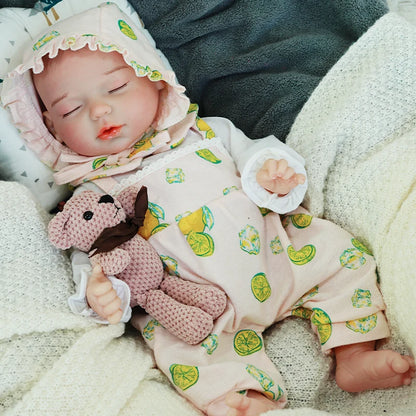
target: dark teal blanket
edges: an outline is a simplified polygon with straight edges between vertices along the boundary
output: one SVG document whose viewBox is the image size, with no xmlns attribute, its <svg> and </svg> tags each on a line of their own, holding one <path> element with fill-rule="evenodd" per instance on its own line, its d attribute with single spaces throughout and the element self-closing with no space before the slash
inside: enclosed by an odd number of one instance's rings
<svg viewBox="0 0 416 416">
<path fill-rule="evenodd" d="M 200 105 L 200 116 L 223 116 L 229 118 L 248 135 L 254 139 L 273 133 L 283 142 L 296 116 L 320 80 L 353 42 L 387 11 L 386 1 L 382 0 L 163 0 L 152 1 L 130 0 L 155 39 L 158 46 L 166 55 L 177 74 L 179 81 L 186 86 L 192 100 Z"/>
<path fill-rule="evenodd" d="M 248 135 L 254 139 L 273 133 L 283 142 L 299 111 L 321 79 L 352 43 L 356 41 L 377 19 L 387 12 L 386 0 L 156 0 L 130 0 L 160 48 L 166 55 L 177 74 L 179 81 L 185 86 L 192 101 L 200 104 L 200 116 L 223 116 L 229 118 Z M 36 2 L 28 0 L 0 1 L 0 6 L 30 7 Z"/>
</svg>

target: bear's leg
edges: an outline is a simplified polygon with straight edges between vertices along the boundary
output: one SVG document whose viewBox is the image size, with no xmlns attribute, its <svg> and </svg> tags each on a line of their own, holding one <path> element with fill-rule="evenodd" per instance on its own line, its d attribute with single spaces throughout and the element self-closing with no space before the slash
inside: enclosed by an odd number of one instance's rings
<svg viewBox="0 0 416 416">
<path fill-rule="evenodd" d="M 214 319 L 218 318 L 223 312 L 226 306 L 227 299 L 225 293 L 220 289 L 212 285 L 206 284 L 200 284 L 184 280 L 178 277 L 169 275 L 165 273 L 164 279 L 159 287 L 171 297 L 184 304 L 195 306 L 205 311 Z"/>
<path fill-rule="evenodd" d="M 150 290 L 148 294 L 145 310 L 170 332 L 187 343 L 192 345 L 197 344 L 205 339 L 210 333 L 213 327 L 213 319 L 209 314 L 198 308 L 193 306 L 185 305 L 179 302 L 160 290 Z"/>
</svg>

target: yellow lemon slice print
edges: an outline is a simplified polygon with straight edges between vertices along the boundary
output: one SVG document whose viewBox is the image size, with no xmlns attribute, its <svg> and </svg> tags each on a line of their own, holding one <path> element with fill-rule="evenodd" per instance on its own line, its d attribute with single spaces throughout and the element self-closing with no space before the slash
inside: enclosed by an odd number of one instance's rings
<svg viewBox="0 0 416 416">
<path fill-rule="evenodd" d="M 207 123 L 199 117 L 197 117 L 196 122 L 197 127 L 200 131 L 205 132 L 205 137 L 208 139 L 215 137 L 215 133 Z"/>
<path fill-rule="evenodd" d="M 99 157 L 101 158 L 94 159 L 92 165 L 92 167 L 94 170 L 98 168 L 103 165 L 103 164 L 107 159 L 107 157 Z"/>
<path fill-rule="evenodd" d="M 213 152 L 208 149 L 201 149 L 195 152 L 198 156 L 207 161 L 214 164 L 218 164 L 222 162 L 221 159 L 217 158 Z"/>
<path fill-rule="evenodd" d="M 137 40 L 137 37 L 132 28 L 123 20 L 119 20 L 118 23 L 120 30 L 123 34 L 133 40 Z"/>
<path fill-rule="evenodd" d="M 260 237 L 259 233 L 256 228 L 250 225 L 246 225 L 239 233 L 240 245 L 240 249 L 251 255 L 258 255 L 260 251 Z"/>
<path fill-rule="evenodd" d="M 369 254 L 367 255 L 372 255 L 371 251 L 362 243 L 357 239 L 356 238 L 352 238 L 351 243 L 352 241 L 353 246 L 364 253 Z"/>
<path fill-rule="evenodd" d="M 354 308 L 355 308 L 372 307 L 371 294 L 370 290 L 356 289 L 353 296 L 352 295 L 351 301 Z"/>
<path fill-rule="evenodd" d="M 205 228 L 205 224 L 203 218 L 204 214 L 202 208 L 197 210 L 186 216 L 181 218 L 178 222 L 178 226 L 181 231 L 184 235 L 188 235 L 191 231 L 198 232 L 203 232 Z"/>
<path fill-rule="evenodd" d="M 264 273 L 257 273 L 251 280 L 251 288 L 252 292 L 255 297 L 259 302 L 263 302 L 269 298 L 271 294 L 271 288 L 269 283 Z"/>
<path fill-rule="evenodd" d="M 312 311 L 303 307 L 299 307 L 297 308 L 292 310 L 292 315 L 298 317 L 305 319 L 310 319 L 312 315 Z"/>
<path fill-rule="evenodd" d="M 332 333 L 332 324 L 331 320 L 329 316 L 326 312 L 321 309 L 317 308 L 313 308 L 313 314 L 311 318 L 311 323 L 315 325 L 317 329 L 319 336 L 321 345 L 323 345 L 327 342 L 330 337 Z"/>
<path fill-rule="evenodd" d="M 210 234 L 192 231 L 186 236 L 187 241 L 194 253 L 198 256 L 202 257 L 206 257 L 211 256 L 214 252 L 214 242 Z"/>
<path fill-rule="evenodd" d="M 244 329 L 237 332 L 234 338 L 234 349 L 238 355 L 243 356 L 250 355 L 260 350 L 261 350 L 263 344 L 262 340 L 258 334 L 254 331 L 250 329 Z"/>
<path fill-rule="evenodd" d="M 168 224 L 159 222 L 165 218 L 165 213 L 162 207 L 154 203 L 148 202 L 148 210 L 146 211 L 145 218 L 143 224 L 139 229 L 139 233 L 143 238 L 148 239 L 152 235 L 159 231 L 160 231 L 168 226 Z"/>
<path fill-rule="evenodd" d="M 345 249 L 344 251 L 340 257 L 340 264 L 344 267 L 351 270 L 356 270 L 362 266 L 366 263 L 366 259 L 364 256 L 362 251 L 356 248 Z"/>
<path fill-rule="evenodd" d="M 369 332 L 376 327 L 377 323 L 377 316 L 378 315 L 374 314 L 369 316 L 355 320 L 347 321 L 346 324 L 347 328 L 351 329 L 353 331 L 358 333 L 365 334 Z"/>
<path fill-rule="evenodd" d="M 297 228 L 301 229 L 306 228 L 311 224 L 313 217 L 309 215 L 305 214 L 293 214 L 295 215 L 291 215 L 291 220 L 293 225 Z"/>
<path fill-rule="evenodd" d="M 210 355 L 217 349 L 218 345 L 218 336 L 215 334 L 210 334 L 201 344 L 202 347 L 206 349 L 206 353 Z"/>
<path fill-rule="evenodd" d="M 156 326 L 161 326 L 159 322 L 157 320 L 153 319 L 151 319 L 146 325 L 144 329 L 143 330 L 143 334 L 144 338 L 150 341 L 153 340 L 154 336 L 154 331 Z"/>
<path fill-rule="evenodd" d="M 276 385 L 272 379 L 267 373 L 251 364 L 246 365 L 246 371 L 256 380 L 258 381 L 261 386 L 263 390 L 264 395 L 272 400 L 278 401 L 284 394 L 283 389 L 278 385 Z"/>
<path fill-rule="evenodd" d="M 295 250 L 291 244 L 287 249 L 288 254 L 289 258 L 292 262 L 293 263 L 297 265 L 304 265 L 310 262 L 314 257 L 316 253 L 316 249 L 315 246 L 311 245 L 306 245 L 301 249 L 298 251 Z"/>
<path fill-rule="evenodd" d="M 183 391 L 189 388 L 194 385 L 198 381 L 199 377 L 199 371 L 197 367 L 193 366 L 186 365 L 180 364 L 172 364 L 169 369 L 172 377 L 173 383 Z"/>
</svg>

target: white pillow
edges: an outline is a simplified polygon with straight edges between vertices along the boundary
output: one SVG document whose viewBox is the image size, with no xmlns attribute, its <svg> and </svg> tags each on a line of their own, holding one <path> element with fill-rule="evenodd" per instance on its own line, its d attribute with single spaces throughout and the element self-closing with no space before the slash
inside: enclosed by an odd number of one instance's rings
<svg viewBox="0 0 416 416">
<path fill-rule="evenodd" d="M 58 20 L 66 18 L 83 11 L 101 5 L 102 0 L 63 0 L 58 2 L 52 7 L 44 1 L 37 2 L 33 9 L 15 8 L 0 8 L 0 92 L 2 85 L 2 80 L 6 77 L 8 72 L 15 68 L 20 62 L 26 46 L 35 40 L 39 33 Z M 4 108 L 0 106 L 0 179 L 20 182 L 28 187 L 46 210 L 52 209 L 70 193 L 68 185 L 58 186 L 54 183 L 51 169 L 39 161 L 37 157 L 25 144 L 18 131 L 10 121 L 9 114 Z M 116 5 L 134 21 L 154 45 L 154 41 L 143 25 L 136 12 L 126 0 L 112 0 Z M 165 57 L 160 53 L 163 60 L 169 66 Z"/>
</svg>

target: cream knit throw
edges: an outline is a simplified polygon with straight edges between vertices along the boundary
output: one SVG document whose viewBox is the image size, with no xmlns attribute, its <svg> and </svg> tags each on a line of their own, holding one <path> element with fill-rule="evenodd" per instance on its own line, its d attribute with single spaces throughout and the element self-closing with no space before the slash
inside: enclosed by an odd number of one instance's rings
<svg viewBox="0 0 416 416">
<path fill-rule="evenodd" d="M 416 269 L 413 263 L 416 252 L 416 192 L 414 188 L 416 173 L 416 29 L 395 15 L 385 15 L 356 43 L 325 77 L 301 112 L 287 141 L 306 158 L 310 183 L 307 204 L 314 214 L 323 215 L 347 228 L 371 247 L 378 263 L 382 287 L 388 308 L 393 335 L 390 345 L 402 352 L 416 351 Z M 76 416 L 103 415 L 108 416 L 201 415 L 174 391 L 166 378 L 153 368 L 152 357 L 136 333 L 124 334 L 124 325 L 100 326 L 72 314 L 67 307 L 67 297 L 72 291 L 70 264 L 64 254 L 52 248 L 47 239 L 46 226 L 49 218 L 36 203 L 27 189 L 15 183 L 0 182 L 0 283 L 0 412 L 9 415 Z M 317 340 L 305 321 L 289 319 L 267 331 L 266 338 L 268 353 L 282 372 L 289 393 L 289 408 L 268 413 L 268 415 L 309 416 L 336 415 L 414 415 L 416 407 L 416 386 L 353 395 L 340 391 L 335 384 L 330 373 L 331 359 L 320 354 Z"/>
</svg>

